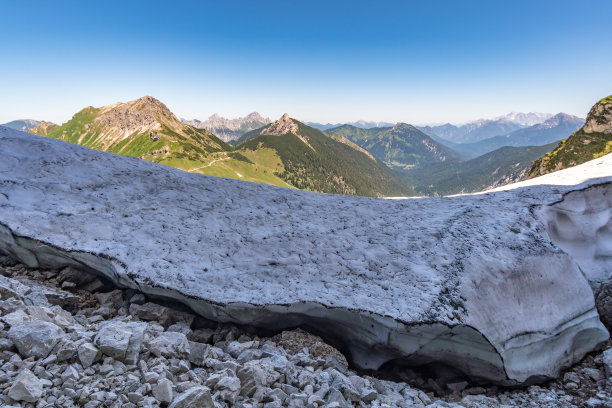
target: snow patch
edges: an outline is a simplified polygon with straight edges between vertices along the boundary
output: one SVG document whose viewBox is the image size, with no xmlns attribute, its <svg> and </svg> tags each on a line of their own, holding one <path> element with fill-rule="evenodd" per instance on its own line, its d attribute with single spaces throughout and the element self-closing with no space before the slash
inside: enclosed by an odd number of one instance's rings
<svg viewBox="0 0 612 408">
<path fill-rule="evenodd" d="M 554 206 L 570 195 L 612 181 L 612 160 L 603 161 L 603 178 L 572 185 L 581 178 L 567 172 L 566 185 L 534 185 L 492 193 L 454 197 L 393 200 L 320 194 L 194 174 L 132 158 L 117 156 L 0 127 L 0 224 L 0 248 L 32 266 L 72 265 L 100 273 L 121 286 L 135 288 L 152 295 L 181 301 L 207 318 L 279 328 L 300 326 L 318 327 L 345 342 L 355 365 L 370 369 L 398 359 L 418 364 L 436 361 L 453 366 L 472 377 L 503 384 L 518 384 L 556 376 L 562 368 L 574 363 L 609 337 L 595 310 L 593 294 L 572 253 L 562 250 L 549 236 L 547 224 L 536 209 Z"/>
</svg>

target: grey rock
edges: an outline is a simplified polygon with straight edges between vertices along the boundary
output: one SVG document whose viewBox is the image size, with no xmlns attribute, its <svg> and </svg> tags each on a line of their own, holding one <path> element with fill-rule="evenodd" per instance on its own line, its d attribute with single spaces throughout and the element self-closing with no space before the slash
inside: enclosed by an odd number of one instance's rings
<svg viewBox="0 0 612 408">
<path fill-rule="evenodd" d="M 199 387 L 195 387 L 188 390 L 176 397 L 172 403 L 168 408 L 215 408 L 215 406 L 210 393 L 210 389 L 207 387 L 201 386 Z"/>
<path fill-rule="evenodd" d="M 31 371 L 26 369 L 21 372 L 15 379 L 8 392 L 9 397 L 16 401 L 36 402 L 42 397 L 43 386 L 39 380 Z"/>
<path fill-rule="evenodd" d="M 101 305 L 105 305 L 117 309 L 120 307 L 123 302 L 123 294 L 121 290 L 117 289 L 109 292 L 100 292 L 95 294 L 96 298 Z"/>
<path fill-rule="evenodd" d="M 61 340 L 65 338 L 65 334 L 63 330 L 53 323 L 41 321 L 32 321 L 19 324 L 13 325 L 8 333 L 9 337 L 14 343 L 20 354 L 24 357 L 28 357 L 45 358 L 58 343 Z"/>
<path fill-rule="evenodd" d="M 602 372 L 594 368 L 587 367 L 582 370 L 583 373 L 592 380 L 596 382 L 597 382 L 603 379 L 603 375 Z"/>
<path fill-rule="evenodd" d="M 209 343 L 214 334 L 214 331 L 210 329 L 203 328 L 201 329 L 197 329 L 191 332 L 188 336 L 189 340 L 202 343 Z"/>
<path fill-rule="evenodd" d="M 189 356 L 190 348 L 187 338 L 184 334 L 176 332 L 162 332 L 147 344 L 150 352 L 159 357 L 159 356 L 181 358 L 186 358 Z"/>
<path fill-rule="evenodd" d="M 97 292 L 104 288 L 104 286 L 103 282 L 96 278 L 92 281 L 82 286 L 81 289 L 91 292 Z"/>
<path fill-rule="evenodd" d="M 569 382 L 580 383 L 580 377 L 577 373 L 573 372 L 566 372 L 563 378 L 564 382 Z"/>
<path fill-rule="evenodd" d="M 249 361 L 258 360 L 262 358 L 263 352 L 262 350 L 258 349 L 247 349 L 242 352 L 237 358 L 238 363 L 243 364 Z"/>
<path fill-rule="evenodd" d="M 347 404 L 346 400 L 342 394 L 339 390 L 331 386 L 328 394 L 327 397 L 327 403 L 329 404 L 333 403 L 337 403 L 341 406 L 346 406 Z"/>
<path fill-rule="evenodd" d="M 80 345 L 77 350 L 79 360 L 84 368 L 90 367 L 91 365 L 99 359 L 101 353 L 99 349 L 92 343 L 87 342 Z"/>
<path fill-rule="evenodd" d="M 110 321 L 102 326 L 96 336 L 94 341 L 101 351 L 105 354 L 116 359 L 125 359 L 126 354 L 132 332 L 126 323 L 117 321 Z"/>
<path fill-rule="evenodd" d="M 10 326 L 17 325 L 24 322 L 33 320 L 31 316 L 21 309 L 18 309 L 14 311 L 5 315 L 1 319 L 2 321 Z"/>
<path fill-rule="evenodd" d="M 209 346 L 208 344 L 198 343 L 200 342 L 189 341 L 189 354 L 188 358 L 191 363 L 195 365 L 203 365 L 204 361 L 208 354 Z"/>
<path fill-rule="evenodd" d="M 604 366 L 605 372 L 607 378 L 611 378 L 612 376 L 612 349 L 608 349 L 603 352 L 602 357 L 602 362 Z"/>
<path fill-rule="evenodd" d="M 146 323 L 134 322 L 127 323 L 117 320 L 113 320 L 102 324 L 100 329 L 94 340 L 95 345 L 97 345 L 101 352 L 111 357 L 120 361 L 124 361 L 129 364 L 135 364 L 142 346 L 143 340 L 143 334 L 146 327 Z"/>
<path fill-rule="evenodd" d="M 67 367 L 61 375 L 62 382 L 64 383 L 71 379 L 77 382 L 80 376 L 76 368 L 72 365 Z"/>
<path fill-rule="evenodd" d="M 232 341 L 227 344 L 225 351 L 229 354 L 234 358 L 236 358 L 244 351 L 249 349 L 253 347 L 255 343 L 252 341 L 241 343 L 237 341 Z"/>
<path fill-rule="evenodd" d="M 378 394 L 377 391 L 371 388 L 364 388 L 360 393 L 360 397 L 363 402 L 368 403 L 372 402 L 378 398 Z"/>
<path fill-rule="evenodd" d="M 11 339 L 7 338 L 0 338 L 0 352 L 8 350 L 12 350 L 15 346 L 14 342 Z"/>
<path fill-rule="evenodd" d="M 137 404 L 143 399 L 143 395 L 141 393 L 135 392 L 129 392 L 127 396 L 129 401 L 132 403 Z"/>
<path fill-rule="evenodd" d="M 77 285 L 84 285 L 96 279 L 96 275 L 86 272 L 87 271 L 82 271 L 72 267 L 66 267 L 60 271 L 57 279 L 60 283 L 69 282 L 73 283 Z"/>
<path fill-rule="evenodd" d="M 499 407 L 500 403 L 496 399 L 492 398 L 482 395 L 469 395 L 464 397 L 461 401 L 461 405 L 467 408 L 494 408 Z"/>
<path fill-rule="evenodd" d="M 185 323 L 187 322 L 180 321 L 171 325 L 167 328 L 167 331 L 172 332 L 177 332 L 187 335 L 185 336 L 189 336 L 190 332 L 192 331 L 189 324 Z"/>
<path fill-rule="evenodd" d="M 156 384 L 152 388 L 152 393 L 155 398 L 159 401 L 163 403 L 171 403 L 173 399 L 172 381 L 165 378 L 163 378 L 158 380 Z"/>
</svg>

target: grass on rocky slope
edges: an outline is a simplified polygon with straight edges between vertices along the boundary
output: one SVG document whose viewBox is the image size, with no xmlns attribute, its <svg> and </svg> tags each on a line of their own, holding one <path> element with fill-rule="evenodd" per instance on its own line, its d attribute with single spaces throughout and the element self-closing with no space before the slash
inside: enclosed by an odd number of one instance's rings
<svg viewBox="0 0 612 408">
<path fill-rule="evenodd" d="M 373 160 L 365 154 L 347 144 L 339 142 L 317 130 L 297 122 L 299 130 L 299 134 L 307 139 L 312 148 L 295 135 L 287 134 L 281 136 L 265 135 L 258 135 L 246 141 L 238 146 L 239 151 L 254 162 L 274 169 L 275 174 L 287 183 L 297 188 L 320 192 L 372 196 L 404 195 L 409 193 L 409 189 L 403 186 L 382 163 Z M 272 156 L 256 158 L 256 151 L 267 149 L 274 152 L 278 159 Z M 282 164 L 283 168 L 274 168 Z"/>
<path fill-rule="evenodd" d="M 506 146 L 466 162 L 442 163 L 410 171 L 403 175 L 403 181 L 413 186 L 419 195 L 446 195 L 481 191 L 491 187 L 518 181 L 523 174 L 529 170 L 534 160 L 553 149 L 556 143 L 543 146 L 513 147 Z"/>
<path fill-rule="evenodd" d="M 581 129 L 572 134 L 568 139 L 561 141 L 555 149 L 536 160 L 528 174 L 528 178 L 532 178 L 541 175 L 562 169 L 578 165 L 588 161 L 602 156 L 612 151 L 612 135 L 596 132 L 587 134 Z"/>
<path fill-rule="evenodd" d="M 371 153 L 378 159 L 393 169 L 406 170 L 416 167 L 420 167 L 449 160 L 457 160 L 460 156 L 451 149 L 433 139 L 411 125 L 403 124 L 394 128 L 388 127 L 364 129 L 349 125 L 344 125 L 327 131 L 328 135 L 334 133 L 343 136 Z"/>
</svg>

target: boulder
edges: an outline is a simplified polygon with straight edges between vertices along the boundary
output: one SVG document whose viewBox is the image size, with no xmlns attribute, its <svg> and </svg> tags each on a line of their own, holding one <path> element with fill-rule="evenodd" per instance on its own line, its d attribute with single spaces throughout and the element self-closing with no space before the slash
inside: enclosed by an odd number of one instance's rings
<svg viewBox="0 0 612 408">
<path fill-rule="evenodd" d="M 131 158 L 113 155 L 0 127 L 0 178 L 4 195 L 0 195 L 0 250 L 29 265 L 37 266 L 39 261 L 52 268 L 79 264 L 120 286 L 138 290 L 148 297 L 179 301 L 207 319 L 259 326 L 273 331 L 302 326 L 314 328 L 325 338 L 343 345 L 356 368 L 377 369 L 390 360 L 417 365 L 436 363 L 452 366 L 466 376 L 504 385 L 514 385 L 552 378 L 606 340 L 609 334 L 600 321 L 590 285 L 612 278 L 608 228 L 612 195 L 612 156 L 607 155 L 588 163 L 484 194 L 437 198 L 391 200 L 319 194 L 194 174 Z M 115 345 L 103 345 L 120 358 L 127 350 L 118 330 Z"/>
<path fill-rule="evenodd" d="M 39 379 L 28 369 L 24 369 L 15 379 L 8 392 L 8 396 L 15 401 L 22 401 L 34 403 L 38 401 L 42 396 L 43 386 Z"/>
<path fill-rule="evenodd" d="M 102 324 L 97 334 L 94 339 L 94 342 L 101 352 L 117 360 L 125 362 L 129 364 L 135 364 L 142 346 L 143 340 L 143 334 L 146 327 L 146 323 L 134 322 L 127 323 L 119 320 L 112 320 Z"/>
<path fill-rule="evenodd" d="M 155 338 L 148 342 L 149 351 L 156 356 L 163 356 L 169 358 L 187 358 L 190 353 L 190 347 L 189 342 L 184 334 L 176 332 L 163 332 L 158 334 Z"/>
<path fill-rule="evenodd" d="M 601 321 L 605 325 L 608 330 L 612 330 L 612 281 L 607 281 L 602 284 L 599 289 L 596 296 L 596 306 L 600 316 Z"/>
<path fill-rule="evenodd" d="M 93 344 L 88 342 L 81 344 L 78 348 L 78 357 L 81 364 L 84 368 L 90 367 L 91 365 L 99 359 L 100 355 L 100 350 Z"/>
<path fill-rule="evenodd" d="M 152 394 L 159 402 L 167 404 L 172 403 L 173 397 L 172 382 L 166 378 L 160 378 L 157 382 L 152 388 Z"/>
<path fill-rule="evenodd" d="M 200 386 L 198 387 L 193 387 L 176 397 L 169 408 L 215 408 L 215 405 L 212 399 L 209 388 L 204 386 Z"/>
<path fill-rule="evenodd" d="M 66 338 L 64 331 L 56 325 L 50 322 L 40 321 L 31 321 L 13 325 L 8 333 L 9 337 L 14 343 L 21 356 L 25 358 L 31 357 L 40 358 L 38 359 L 47 357 L 53 348 L 62 340 Z"/>
</svg>

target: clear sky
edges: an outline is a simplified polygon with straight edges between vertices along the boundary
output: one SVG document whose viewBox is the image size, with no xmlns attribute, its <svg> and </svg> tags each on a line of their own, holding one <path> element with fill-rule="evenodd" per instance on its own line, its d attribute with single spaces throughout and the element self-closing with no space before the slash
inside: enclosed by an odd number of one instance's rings
<svg viewBox="0 0 612 408">
<path fill-rule="evenodd" d="M 285 112 L 302 121 L 342 122 L 360 119 L 415 123 L 459 122 L 517 111 L 564 112 L 584 116 L 593 103 L 612 92 L 612 0 L 575 1 L 548 0 L 360 1 L 168 1 L 35 1 L 21 0 L 0 2 L 0 123 L 19 118 L 47 119 L 61 124 L 86 105 L 100 106 L 150 95 L 161 100 L 180 117 L 204 119 L 216 112 L 227 117 L 243 116 L 255 110 L 274 119 Z"/>
</svg>

